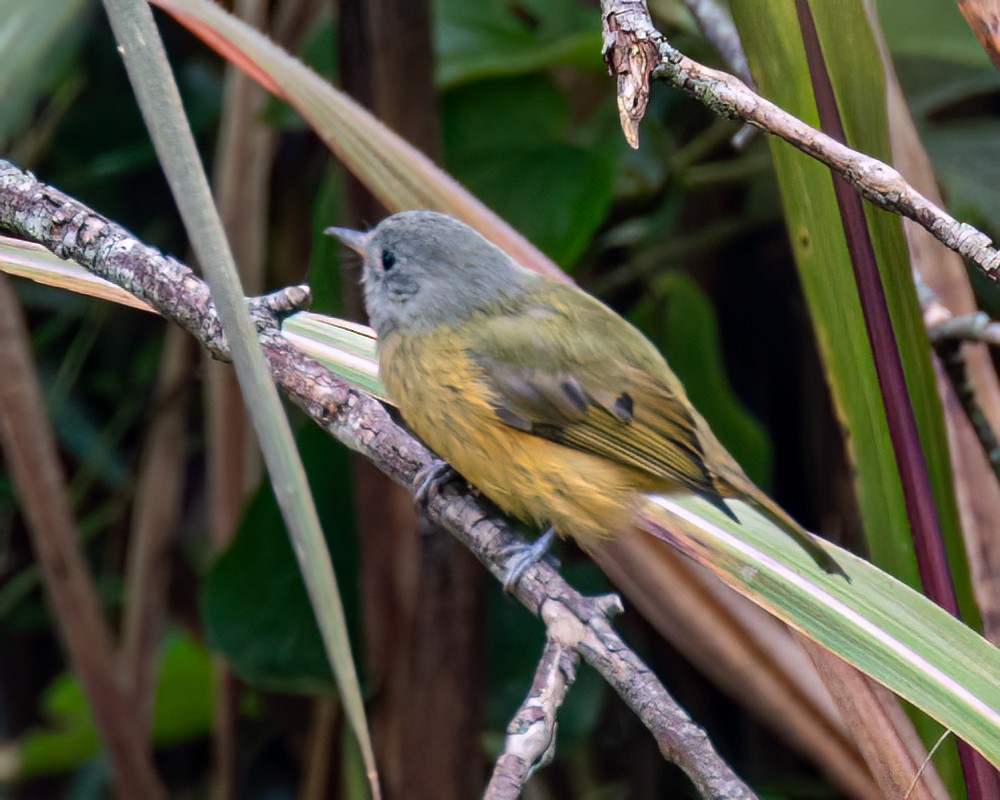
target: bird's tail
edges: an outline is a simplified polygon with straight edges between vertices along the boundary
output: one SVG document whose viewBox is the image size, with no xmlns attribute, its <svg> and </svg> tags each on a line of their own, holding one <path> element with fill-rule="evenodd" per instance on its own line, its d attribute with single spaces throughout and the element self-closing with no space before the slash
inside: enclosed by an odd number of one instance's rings
<svg viewBox="0 0 1000 800">
<path fill-rule="evenodd" d="M 768 497 L 759 492 L 746 499 L 757 511 L 767 517 L 791 537 L 796 540 L 817 564 L 821 568 L 828 573 L 838 575 L 850 582 L 850 578 L 843 568 L 821 544 L 823 540 L 819 537 L 807 531 L 801 526 L 776 503 Z"/>
<path fill-rule="evenodd" d="M 702 499 L 712 510 L 703 520 L 695 513 L 684 512 L 689 516 L 683 518 L 671 513 L 664 513 L 664 507 L 672 505 L 670 495 L 646 495 L 647 502 L 637 517 L 638 528 L 699 561 L 712 563 L 712 538 L 701 535 L 707 530 L 703 525 L 716 526 L 729 534 L 729 540 L 737 543 L 752 531 L 744 527 L 748 524 L 752 525 L 754 534 L 759 535 L 762 530 L 769 536 L 782 536 L 794 540 L 802 552 L 808 555 L 817 566 L 829 575 L 835 575 L 849 582 L 851 578 L 830 552 L 824 540 L 802 528 L 782 509 L 754 486 L 754 492 L 722 495 Z M 725 516 L 715 521 L 709 519 L 717 510 Z"/>
<path fill-rule="evenodd" d="M 735 510 L 742 504 L 749 505 L 753 510 L 767 518 L 786 534 L 799 543 L 821 569 L 830 574 L 836 574 L 850 582 L 850 577 L 823 546 L 821 538 L 807 531 L 801 526 L 782 508 L 753 483 L 734 462 L 733 468 L 720 472 L 716 472 L 714 476 L 718 499 L 712 498 L 713 505 L 724 505 L 724 512 L 730 519 L 742 524 Z"/>
</svg>

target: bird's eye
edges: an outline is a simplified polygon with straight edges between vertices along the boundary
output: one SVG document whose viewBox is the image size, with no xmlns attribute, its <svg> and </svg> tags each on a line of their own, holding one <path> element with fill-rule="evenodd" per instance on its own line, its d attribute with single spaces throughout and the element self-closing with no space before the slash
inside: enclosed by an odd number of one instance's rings
<svg viewBox="0 0 1000 800">
<path fill-rule="evenodd" d="M 384 270 L 387 271 L 391 270 L 396 264 L 396 256 L 391 251 L 383 250 L 381 257 L 381 262 Z"/>
</svg>

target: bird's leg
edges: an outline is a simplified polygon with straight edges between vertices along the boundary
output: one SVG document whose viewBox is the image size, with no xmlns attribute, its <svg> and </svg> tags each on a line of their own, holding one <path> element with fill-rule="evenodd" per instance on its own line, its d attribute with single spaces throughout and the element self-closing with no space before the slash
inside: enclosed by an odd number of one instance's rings
<svg viewBox="0 0 1000 800">
<path fill-rule="evenodd" d="M 520 545 L 516 548 L 514 560 L 507 569 L 503 584 L 504 591 L 509 593 L 514 589 L 526 570 L 535 563 L 547 557 L 552 558 L 549 552 L 551 546 L 556 537 L 556 531 L 550 525 L 532 544 Z"/>
<path fill-rule="evenodd" d="M 457 476 L 455 471 L 445 460 L 435 458 L 421 469 L 417 476 L 419 483 L 413 495 L 415 504 L 422 509 L 426 509 L 431 489 L 440 487 Z"/>
</svg>

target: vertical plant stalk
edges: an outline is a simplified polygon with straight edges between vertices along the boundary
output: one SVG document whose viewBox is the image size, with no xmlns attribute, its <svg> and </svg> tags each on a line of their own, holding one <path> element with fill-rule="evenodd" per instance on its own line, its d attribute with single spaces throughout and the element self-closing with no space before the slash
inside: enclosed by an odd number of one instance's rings
<svg viewBox="0 0 1000 800">
<path fill-rule="evenodd" d="M 144 442 L 130 528 L 131 532 L 125 572 L 125 597 L 123 614 L 121 655 L 125 677 L 129 682 L 143 738 L 148 737 L 152 725 L 156 678 L 164 623 L 167 617 L 167 596 L 169 576 L 168 553 L 171 540 L 180 523 L 184 473 L 188 390 L 198 354 L 185 331 L 170 325 L 165 332 L 159 372 L 154 390 L 152 420 Z"/>
<path fill-rule="evenodd" d="M 797 635 L 798 641 L 822 675 L 850 727 L 856 746 L 862 751 L 880 790 L 875 796 L 886 798 L 903 798 L 927 755 L 927 751 L 910 720 L 893 694 L 849 664 L 804 636 Z M 949 794 L 932 763 L 925 767 L 908 800 L 948 800 Z"/>
<path fill-rule="evenodd" d="M 831 175 L 842 220 L 879 385 L 883 398 L 889 431 L 913 539 L 919 574 L 927 596 L 954 616 L 960 615 L 944 547 L 933 493 L 914 412 L 911 404 L 883 286 L 860 198 L 842 176 Z M 822 130 L 840 143 L 846 143 L 846 137 L 810 9 L 808 0 L 794 0 Z M 964 742 L 959 741 L 959 754 L 970 798 L 996 797 L 997 773 L 980 754 Z"/>
<path fill-rule="evenodd" d="M 312 716 L 306 740 L 307 744 L 302 759 L 302 777 L 297 800 L 326 800 L 334 788 L 331 784 L 332 762 L 331 754 L 335 752 L 338 738 L 337 731 L 339 716 L 339 706 L 335 698 L 328 695 L 320 695 L 315 697 L 311 705 Z"/>
<path fill-rule="evenodd" d="M 220 216 L 238 268 L 245 293 L 252 296 L 263 291 L 269 208 L 269 187 L 275 132 L 260 119 L 267 101 L 264 91 L 249 77 L 231 64 L 227 64 L 213 178 L 213 188 Z M 207 384 L 206 401 L 209 423 L 207 450 L 209 534 L 215 553 L 225 547 L 234 534 L 247 494 L 260 480 L 261 468 L 259 455 L 236 378 L 230 367 L 206 358 Z M 233 13 L 255 28 L 267 28 L 267 3 L 262 0 L 236 0 Z"/>
<path fill-rule="evenodd" d="M 958 608 L 944 550 L 930 481 L 914 413 L 910 402 L 883 286 L 860 198 L 842 178 L 833 175 L 833 183 L 854 272 L 879 384 L 883 396 L 889 430 L 911 528 L 922 583 L 928 596 L 952 614 L 958 617 Z M 846 138 L 807 0 L 795 0 L 822 130 L 842 143 Z"/>
<path fill-rule="evenodd" d="M 253 296 L 263 291 L 269 205 L 269 187 L 276 132 L 260 118 L 267 102 L 264 91 L 242 71 L 227 63 L 225 74 L 221 115 L 214 162 L 213 187 L 220 216 L 238 268 L 244 291 Z M 234 536 L 247 496 L 261 478 L 261 457 L 234 370 L 204 355 L 205 384 L 208 533 L 211 553 L 220 553 Z M 222 657 L 213 658 L 213 679 L 216 689 L 213 716 L 213 800 L 235 800 L 237 793 L 237 707 L 240 689 Z M 257 29 L 267 29 L 267 3 L 263 0 L 235 0 L 233 13 Z"/>
<path fill-rule="evenodd" d="M 270 473 L 274 490 L 311 602 L 346 713 L 359 744 L 373 796 L 381 796 L 358 680 L 347 634 L 343 608 L 317 513 L 281 401 L 269 375 L 268 367 L 247 308 L 233 258 L 227 244 L 169 64 L 149 6 L 144 0 L 103 0 L 141 110 L 193 246 L 202 265 L 228 341 L 245 400 Z"/>
<path fill-rule="evenodd" d="M 0 383 L 0 440 L 25 517 L 44 583 L 73 670 L 79 680 L 91 709 L 98 734 L 110 759 L 117 796 L 125 798 L 166 798 L 165 792 L 155 772 L 147 740 L 139 724 L 136 709 L 122 676 L 110 631 L 102 615 L 99 601 L 79 544 L 81 539 L 72 519 L 55 439 L 44 415 L 46 404 L 31 361 L 28 334 L 19 305 L 6 276 L 0 276 L 0 373 L 5 377 Z"/>
<path fill-rule="evenodd" d="M 995 520 L 1000 518 L 1000 471 L 991 476 L 985 450 L 992 451 L 996 430 L 1000 430 L 1000 382 L 986 343 L 968 342 L 961 348 L 963 369 L 975 399 L 974 407 L 966 405 L 961 389 L 942 379 L 942 360 L 932 358 L 944 412 L 956 499 L 975 600 L 982 619 L 984 636 L 995 644 L 1000 643 L 1000 579 L 1000 543 L 995 536 Z M 973 314 L 978 309 L 962 256 L 947 248 L 912 220 L 903 218 L 903 230 L 918 279 L 917 292 L 927 321 L 927 303 L 939 303 L 951 317 Z M 892 61 L 878 21 L 874 0 L 866 1 L 865 10 L 878 47 L 886 77 L 887 104 L 890 143 L 894 165 L 913 186 L 940 207 L 943 203 L 930 160 L 921 142 L 892 65 Z M 995 471 L 1000 464 L 1000 457 L 992 465 Z"/>
<path fill-rule="evenodd" d="M 388 794 L 415 800 L 461 800 L 481 792 L 478 737 L 481 690 L 481 568 L 453 538 L 416 516 L 412 498 L 365 459 L 354 458 L 352 476 L 360 554 L 367 664 L 371 682 L 380 688 L 370 706 L 376 748 Z M 343 87 L 391 129 L 433 159 L 440 151 L 436 91 L 434 85 L 430 2 L 426 0 L 343 0 L 340 5 L 339 54 Z M 347 180 L 347 203 L 353 222 L 370 223 L 384 216 L 385 210 L 359 180 Z M 345 305 L 351 314 L 363 314 L 357 260 L 345 260 L 341 269 Z"/>
</svg>

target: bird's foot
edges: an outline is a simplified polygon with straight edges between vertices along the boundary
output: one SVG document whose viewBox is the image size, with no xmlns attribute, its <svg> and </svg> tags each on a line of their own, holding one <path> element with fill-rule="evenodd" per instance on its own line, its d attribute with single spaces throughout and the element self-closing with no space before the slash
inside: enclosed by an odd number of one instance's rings
<svg viewBox="0 0 1000 800">
<path fill-rule="evenodd" d="M 414 501 L 418 508 L 425 510 L 428 504 L 431 490 L 438 490 L 445 484 L 457 476 L 455 470 L 444 460 L 435 458 L 417 473 L 418 486 L 413 495 Z"/>
<path fill-rule="evenodd" d="M 528 568 L 543 559 L 548 560 L 558 567 L 558 562 L 549 551 L 556 536 L 554 527 L 548 527 L 532 544 L 518 545 L 511 553 L 513 560 L 509 563 L 503 583 L 504 591 L 508 593 L 512 592 Z"/>
</svg>

